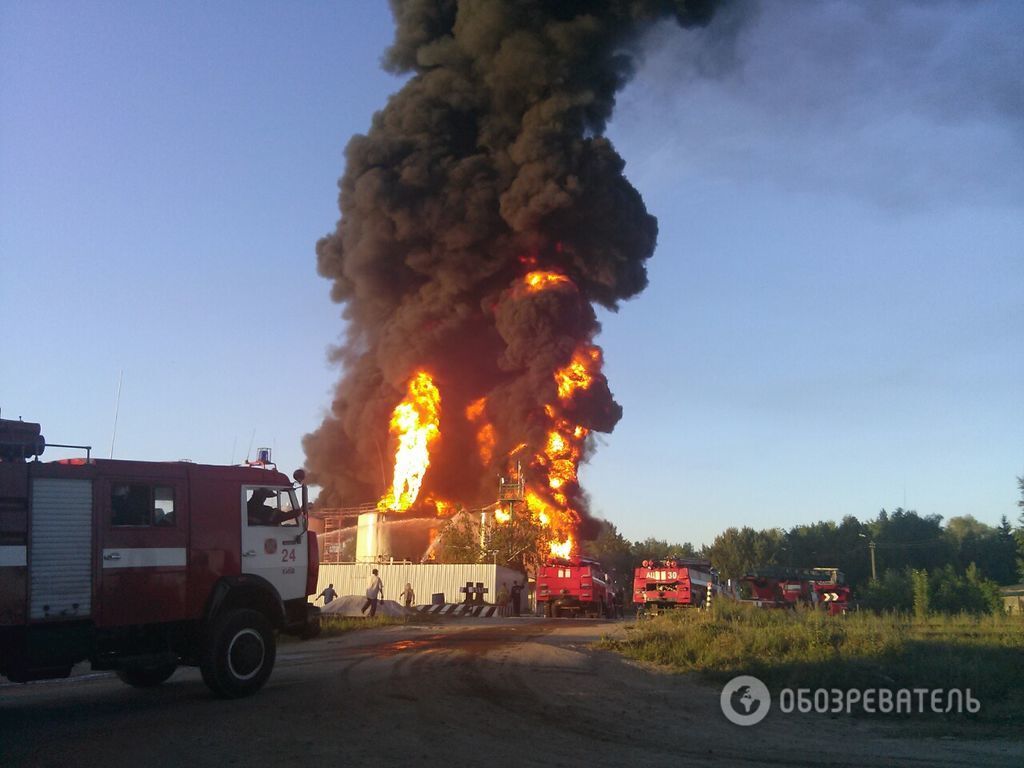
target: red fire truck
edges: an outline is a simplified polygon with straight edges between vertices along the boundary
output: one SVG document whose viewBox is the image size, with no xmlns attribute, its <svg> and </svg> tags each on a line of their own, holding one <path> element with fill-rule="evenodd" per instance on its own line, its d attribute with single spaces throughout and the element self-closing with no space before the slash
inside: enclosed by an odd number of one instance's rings
<svg viewBox="0 0 1024 768">
<path fill-rule="evenodd" d="M 544 614 L 549 617 L 569 616 L 608 617 L 613 616 L 613 596 L 607 576 L 597 561 L 581 559 L 576 561 L 551 562 L 542 566 L 538 569 L 536 599 L 539 609 L 543 606 Z"/>
<path fill-rule="evenodd" d="M 709 591 L 713 590 L 717 576 L 708 560 L 690 560 L 672 559 L 659 561 L 646 559 L 634 571 L 633 600 L 639 617 L 656 615 L 666 610 L 687 606 L 704 607 Z"/>
<path fill-rule="evenodd" d="M 738 581 L 739 600 L 768 608 L 794 608 L 798 607 L 821 608 L 833 615 L 845 614 L 850 604 L 850 588 L 845 584 L 842 572 L 835 568 L 807 568 L 763 567 L 752 570 Z"/>
<path fill-rule="evenodd" d="M 211 466 L 180 462 L 151 462 L 92 459 L 87 446 L 60 446 L 85 449 L 87 458 L 44 463 L 38 459 L 46 446 L 38 424 L 0 419 L 0 674 L 15 682 L 68 676 L 73 665 L 87 659 L 95 670 L 114 670 L 129 686 L 148 687 L 163 683 L 179 665 L 197 665 L 212 692 L 227 699 L 251 694 L 262 686 L 272 671 L 276 655 L 275 630 L 312 636 L 319 627 L 319 613 L 306 599 L 315 592 L 319 560 L 316 536 L 307 530 L 307 494 L 301 471 L 296 472 L 297 487 L 275 468 L 251 466 Z"/>
</svg>

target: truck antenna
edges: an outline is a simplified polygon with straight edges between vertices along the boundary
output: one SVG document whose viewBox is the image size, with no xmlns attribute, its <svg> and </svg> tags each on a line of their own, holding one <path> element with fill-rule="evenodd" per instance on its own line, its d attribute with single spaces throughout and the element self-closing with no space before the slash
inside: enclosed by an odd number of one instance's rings
<svg viewBox="0 0 1024 768">
<path fill-rule="evenodd" d="M 114 450 L 119 410 L 119 406 L 122 388 L 123 378 L 123 369 L 120 370 L 115 405 L 115 410 L 112 433 L 110 451 L 108 458 L 112 459 Z"/>
</svg>

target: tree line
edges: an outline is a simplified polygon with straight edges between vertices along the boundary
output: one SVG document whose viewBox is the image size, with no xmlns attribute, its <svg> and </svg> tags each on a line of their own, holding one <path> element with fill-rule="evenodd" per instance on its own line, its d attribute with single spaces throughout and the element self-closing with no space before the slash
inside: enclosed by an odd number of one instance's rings
<svg viewBox="0 0 1024 768">
<path fill-rule="evenodd" d="M 1024 511 L 1022 511 L 1016 529 L 1004 514 L 998 526 L 989 526 L 968 514 L 951 518 L 943 526 L 941 515 L 924 515 L 897 507 L 891 511 L 883 509 L 873 518 L 863 521 L 851 515 L 839 521 L 821 521 L 785 529 L 726 528 L 712 543 L 698 549 L 689 543 L 675 544 L 653 538 L 632 542 L 624 538 L 612 523 L 603 521 L 597 538 L 584 544 L 584 553 L 599 560 L 625 586 L 631 579 L 632 570 L 641 560 L 697 557 L 711 561 L 723 579 L 737 579 L 756 566 L 837 567 L 843 572 L 861 606 L 879 609 L 911 610 L 915 603 L 915 577 L 919 599 L 924 589 L 931 610 L 943 612 L 967 611 L 981 613 L 999 608 L 999 586 L 1024 581 Z M 1017 479 L 1021 497 L 1017 504 L 1024 510 L 1024 477 Z M 876 579 L 872 579 L 872 548 L 874 552 Z"/>
<path fill-rule="evenodd" d="M 784 528 L 727 527 L 712 543 L 698 548 L 689 542 L 673 543 L 652 537 L 639 541 L 628 541 L 610 521 L 597 521 L 597 535 L 582 543 L 582 555 L 599 560 L 617 586 L 631 591 L 633 569 L 645 559 L 662 560 L 696 558 L 710 560 L 723 579 L 737 579 L 757 566 L 835 567 L 842 571 L 860 606 L 877 609 L 909 610 L 925 599 L 931 610 L 946 612 L 968 611 L 978 613 L 996 609 L 1000 603 L 999 586 L 1024 581 L 1024 478 L 1018 478 L 1021 514 L 1016 529 L 1004 515 L 997 526 L 986 525 L 969 514 L 953 517 L 944 524 L 941 516 L 903 509 L 883 510 L 866 521 L 850 515 L 838 522 L 827 520 Z M 482 531 L 473 516 L 463 515 L 451 520 L 445 530 L 436 556 L 439 562 L 492 562 L 528 572 L 544 561 L 548 538 L 544 529 L 527 516 L 518 516 L 509 523 Z M 872 550 L 875 573 L 872 579 Z"/>
</svg>

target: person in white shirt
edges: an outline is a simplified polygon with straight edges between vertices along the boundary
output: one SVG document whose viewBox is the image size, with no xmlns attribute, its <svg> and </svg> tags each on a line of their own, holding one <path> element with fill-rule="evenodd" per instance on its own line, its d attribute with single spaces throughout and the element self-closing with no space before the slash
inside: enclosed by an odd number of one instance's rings
<svg viewBox="0 0 1024 768">
<path fill-rule="evenodd" d="M 408 608 L 411 607 L 415 599 L 415 593 L 410 583 L 406 583 L 405 587 L 400 595 L 403 601 L 404 606 Z"/>
<path fill-rule="evenodd" d="M 383 597 L 383 584 L 381 579 L 378 574 L 378 569 L 372 569 L 371 575 L 366 593 L 366 601 L 361 611 L 364 615 L 369 608 L 369 617 L 374 617 L 377 609 L 378 599 Z"/>
</svg>

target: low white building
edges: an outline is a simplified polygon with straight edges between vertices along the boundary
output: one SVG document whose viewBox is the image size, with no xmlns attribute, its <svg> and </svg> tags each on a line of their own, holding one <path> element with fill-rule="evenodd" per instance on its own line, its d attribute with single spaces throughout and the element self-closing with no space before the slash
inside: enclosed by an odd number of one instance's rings
<svg viewBox="0 0 1024 768">
<path fill-rule="evenodd" d="M 440 602 L 459 603 L 465 601 L 467 583 L 473 585 L 484 584 L 483 602 L 493 604 L 503 583 L 508 591 L 516 580 L 523 586 L 522 612 L 530 612 L 524 575 L 510 568 L 489 564 L 449 564 L 386 562 L 371 562 L 321 564 L 319 570 L 318 594 L 331 583 L 339 596 L 365 594 L 373 567 L 378 569 L 384 588 L 384 599 L 401 602 L 400 594 L 404 589 L 406 583 L 410 583 L 415 593 L 415 604 L 420 605 L 435 603 L 435 596 L 440 595 Z"/>
</svg>

